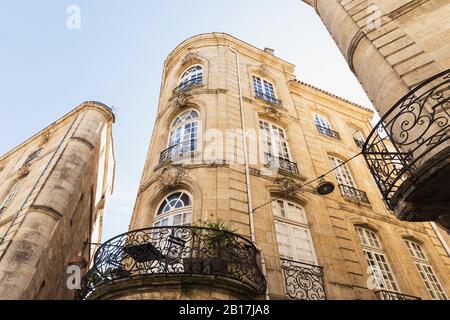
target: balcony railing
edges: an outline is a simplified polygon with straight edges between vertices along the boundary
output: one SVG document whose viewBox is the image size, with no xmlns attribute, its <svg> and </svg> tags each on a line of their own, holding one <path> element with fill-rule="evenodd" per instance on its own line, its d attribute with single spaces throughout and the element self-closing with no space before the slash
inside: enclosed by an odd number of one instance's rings
<svg viewBox="0 0 450 320">
<path fill-rule="evenodd" d="M 273 156 L 272 154 L 266 153 L 265 154 L 265 164 L 266 166 L 289 172 L 295 174 L 299 174 L 298 168 L 296 163 L 284 158 L 280 157 Z"/>
<path fill-rule="evenodd" d="M 450 97 L 450 69 L 425 81 L 405 96 L 388 111 L 374 128 L 364 145 L 363 154 L 374 178 L 388 206 L 393 209 L 397 201 L 396 196 L 402 183 L 409 178 L 418 179 L 415 175 L 418 165 L 432 151 L 449 139 L 448 131 L 450 127 L 449 101 Z M 388 146 L 387 139 L 391 142 L 393 146 Z"/>
<path fill-rule="evenodd" d="M 274 106 L 279 107 L 282 105 L 282 101 L 272 96 L 266 94 L 260 91 L 256 91 L 255 94 L 257 99 L 260 99 Z"/>
<path fill-rule="evenodd" d="M 421 298 L 396 292 L 383 290 L 379 290 L 375 292 L 379 300 L 421 300 Z"/>
<path fill-rule="evenodd" d="M 191 139 L 193 140 L 188 140 L 178 144 L 172 146 L 163 151 L 160 156 L 160 163 L 171 160 L 180 159 L 193 154 L 193 152 L 197 150 L 197 146 L 198 140 L 196 139 Z"/>
<path fill-rule="evenodd" d="M 324 300 L 326 299 L 324 287 L 323 274 L 323 267 L 286 259 L 281 259 L 281 269 L 282 269 L 285 281 L 286 293 L 289 299 L 306 300 Z"/>
<path fill-rule="evenodd" d="M 316 124 L 316 126 L 320 134 L 325 135 L 336 139 L 340 139 L 340 137 L 339 133 L 335 131 L 330 129 L 331 128 L 324 127 Z"/>
<path fill-rule="evenodd" d="M 203 78 L 204 77 L 200 76 L 181 83 L 173 90 L 173 94 L 176 94 L 186 90 L 192 87 L 202 85 L 203 79 Z"/>
<path fill-rule="evenodd" d="M 357 189 L 353 187 L 342 184 L 339 184 L 339 188 L 342 196 L 348 199 L 356 201 L 365 203 L 370 204 L 370 202 L 368 198 L 366 193 L 364 191 Z"/>
<path fill-rule="evenodd" d="M 265 294 L 266 281 L 259 264 L 259 254 L 253 243 L 239 235 L 221 230 L 188 226 L 179 226 L 177 227 L 157 227 L 133 231 L 118 236 L 101 245 L 95 254 L 93 265 L 82 280 L 81 289 L 77 291 L 77 299 L 86 299 L 96 290 L 103 286 L 119 282 L 124 285 L 124 281 L 137 278 L 141 279 L 162 276 L 167 277 L 174 275 L 178 277 L 182 276 L 199 277 L 219 276 L 237 281 L 251 290 L 255 296 Z"/>
</svg>

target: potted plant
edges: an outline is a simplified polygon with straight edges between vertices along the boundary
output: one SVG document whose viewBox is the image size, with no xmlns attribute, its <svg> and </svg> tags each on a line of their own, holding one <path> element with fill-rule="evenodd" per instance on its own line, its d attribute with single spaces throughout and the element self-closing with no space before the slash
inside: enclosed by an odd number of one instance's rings
<svg viewBox="0 0 450 320">
<path fill-rule="evenodd" d="M 210 249 L 209 252 L 213 252 L 213 255 L 210 259 L 210 270 L 212 274 L 219 275 L 223 275 L 228 273 L 228 261 L 231 255 L 231 253 L 235 245 L 235 241 L 233 233 L 234 231 L 231 227 L 228 222 L 218 220 L 214 222 L 207 222 L 203 225 L 209 230 L 205 238 L 205 245 Z"/>
</svg>

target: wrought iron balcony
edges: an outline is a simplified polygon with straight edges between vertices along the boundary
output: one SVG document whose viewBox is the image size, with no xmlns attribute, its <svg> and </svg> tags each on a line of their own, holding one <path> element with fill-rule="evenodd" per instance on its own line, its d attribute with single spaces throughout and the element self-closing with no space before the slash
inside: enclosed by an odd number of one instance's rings
<svg viewBox="0 0 450 320">
<path fill-rule="evenodd" d="M 340 137 L 339 133 L 335 131 L 330 129 L 331 128 L 324 127 L 316 124 L 316 126 L 320 134 L 325 135 L 336 139 L 340 139 Z"/>
<path fill-rule="evenodd" d="M 375 292 L 379 300 L 421 300 L 421 298 L 396 292 L 384 290 L 379 290 Z"/>
<path fill-rule="evenodd" d="M 326 299 L 324 287 L 323 274 L 323 267 L 286 259 L 281 259 L 281 267 L 284 277 L 287 296 L 291 299 L 304 300 L 324 300 Z"/>
<path fill-rule="evenodd" d="M 255 91 L 256 97 L 258 99 L 260 99 L 274 106 L 279 107 L 282 105 L 282 101 L 272 96 L 266 94 L 260 91 Z"/>
<path fill-rule="evenodd" d="M 289 172 L 295 174 L 299 174 L 298 168 L 296 163 L 284 158 L 280 157 L 273 156 L 273 155 L 269 153 L 264 153 L 265 159 L 265 164 L 266 166 Z"/>
<path fill-rule="evenodd" d="M 360 140 L 356 138 L 353 138 L 354 141 L 356 146 L 361 149 L 363 149 L 365 141 Z"/>
<path fill-rule="evenodd" d="M 339 188 L 342 196 L 348 199 L 356 201 L 365 203 L 370 204 L 370 202 L 368 198 L 366 193 L 363 191 L 343 184 L 339 184 Z"/>
<path fill-rule="evenodd" d="M 201 76 L 200 76 L 181 83 L 173 90 L 173 94 L 176 94 L 189 89 L 195 86 L 199 86 L 202 85 L 203 81 L 203 77 Z"/>
<path fill-rule="evenodd" d="M 132 231 L 118 236 L 101 245 L 95 254 L 93 265 L 82 280 L 81 289 L 77 291 L 77 299 L 85 299 L 96 290 L 103 286 L 125 281 L 137 278 L 141 279 L 161 276 L 168 277 L 172 275 L 193 277 L 206 276 L 219 276 L 237 281 L 251 290 L 255 296 L 265 294 L 266 281 L 259 264 L 259 254 L 254 244 L 245 238 L 230 232 L 206 228 L 189 226 L 178 226 L 176 227 L 157 227 Z"/>
<path fill-rule="evenodd" d="M 382 118 L 374 128 L 364 145 L 363 154 L 374 178 L 388 206 L 393 209 L 398 200 L 398 192 L 402 184 L 408 179 L 412 182 L 420 178 L 415 174 L 418 168 L 429 156 L 430 152 L 437 148 L 449 139 L 448 133 L 450 126 L 449 102 L 450 98 L 450 69 L 433 77 L 419 85 L 393 106 Z"/>
<path fill-rule="evenodd" d="M 189 155 L 190 155 L 194 154 L 192 153 L 197 150 L 197 146 L 198 140 L 196 139 L 191 139 L 193 140 L 188 140 L 178 144 L 172 146 L 163 151 L 160 156 L 160 163 L 171 160 L 183 158 Z"/>
</svg>

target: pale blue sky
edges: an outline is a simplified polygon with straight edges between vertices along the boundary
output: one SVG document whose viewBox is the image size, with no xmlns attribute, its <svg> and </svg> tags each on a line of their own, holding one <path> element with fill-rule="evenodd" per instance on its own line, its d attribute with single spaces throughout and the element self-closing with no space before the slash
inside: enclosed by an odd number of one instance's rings
<svg viewBox="0 0 450 320">
<path fill-rule="evenodd" d="M 158 99 L 163 62 L 172 49 L 188 37 L 205 32 L 226 32 L 260 48 L 269 47 L 276 49 L 276 55 L 296 65 L 297 78 L 366 106 L 371 106 L 364 92 L 314 11 L 299 0 L 173 0 L 169 1 L 143 0 L 39 0 L 1 0 L 0 5 L 0 103 L 2 122 L 0 129 L 0 155 L 6 152 L 86 100 L 97 100 L 117 108 L 117 121 L 114 128 L 115 147 L 117 163 L 116 188 L 105 215 L 104 240 L 127 230 L 153 126 Z M 67 30 L 67 7 L 72 4 L 81 7 L 81 30 Z"/>
</svg>

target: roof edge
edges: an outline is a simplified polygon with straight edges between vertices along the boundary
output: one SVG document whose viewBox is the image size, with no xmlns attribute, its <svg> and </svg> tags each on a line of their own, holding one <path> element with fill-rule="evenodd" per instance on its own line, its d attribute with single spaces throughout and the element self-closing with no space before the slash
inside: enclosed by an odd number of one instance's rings
<svg viewBox="0 0 450 320">
<path fill-rule="evenodd" d="M 330 92 L 307 83 L 296 79 L 292 81 L 292 83 L 299 84 L 315 90 L 319 92 L 323 93 L 341 101 L 351 105 L 359 108 L 365 111 L 367 111 L 373 114 L 375 113 L 375 111 L 371 109 L 354 102 Z"/>
<path fill-rule="evenodd" d="M 26 145 L 30 143 L 45 132 L 50 128 L 60 123 L 65 119 L 75 114 L 85 108 L 92 107 L 97 108 L 103 112 L 107 118 L 111 119 L 112 123 L 115 123 L 115 115 L 112 109 L 105 104 L 97 101 L 85 101 L 76 107 L 72 110 L 56 120 L 21 143 L 13 148 L 2 155 L 0 155 L 0 162 L 1 162 L 10 155 Z"/>
</svg>

